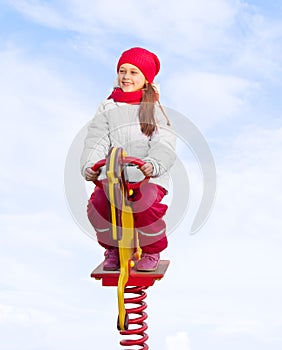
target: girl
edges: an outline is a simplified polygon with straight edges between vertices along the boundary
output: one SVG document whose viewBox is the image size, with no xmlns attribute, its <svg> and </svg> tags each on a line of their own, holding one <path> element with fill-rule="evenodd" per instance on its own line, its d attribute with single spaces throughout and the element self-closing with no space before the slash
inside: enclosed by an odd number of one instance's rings
<svg viewBox="0 0 282 350">
<path fill-rule="evenodd" d="M 81 159 L 81 171 L 86 181 L 95 181 L 100 174 L 90 169 L 97 161 L 106 157 L 111 147 L 122 147 L 127 155 L 142 159 L 146 163 L 139 170 L 132 166 L 128 166 L 127 171 L 130 183 L 140 181 L 140 175 L 151 176 L 150 181 L 134 192 L 130 199 L 132 206 L 135 228 L 138 233 L 139 243 L 142 250 L 141 258 L 137 264 L 136 269 L 142 271 L 153 271 L 157 269 L 160 257 L 160 252 L 167 247 L 166 225 L 163 219 L 168 206 L 161 202 L 168 189 L 168 171 L 175 161 L 175 137 L 167 117 L 159 102 L 159 94 L 153 82 L 160 69 L 160 61 L 155 54 L 143 48 L 135 47 L 122 53 L 117 64 L 117 80 L 118 84 L 106 101 L 102 102 L 94 118 L 89 126 Z M 108 202 L 105 192 L 100 188 L 96 186 L 90 198 L 87 211 L 88 217 L 96 232 L 98 241 L 106 250 L 103 264 L 104 270 L 117 270 L 119 266 L 119 257 L 117 242 L 113 240 L 110 233 L 108 217 Z"/>
</svg>

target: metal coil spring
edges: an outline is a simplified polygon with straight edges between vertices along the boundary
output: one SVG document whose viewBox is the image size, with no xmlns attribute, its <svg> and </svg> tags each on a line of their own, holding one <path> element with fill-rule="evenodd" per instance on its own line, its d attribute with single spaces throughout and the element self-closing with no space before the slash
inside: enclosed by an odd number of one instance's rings
<svg viewBox="0 0 282 350">
<path fill-rule="evenodd" d="M 139 350 L 145 350 L 149 349 L 148 345 L 145 343 L 148 339 L 148 335 L 145 333 L 148 327 L 146 322 L 144 322 L 148 317 L 146 312 L 143 311 L 147 308 L 147 304 L 143 301 L 147 296 L 146 292 L 143 290 L 149 287 L 137 286 L 139 287 L 126 287 L 124 293 L 127 294 L 136 294 L 136 296 L 124 299 L 124 304 L 136 304 L 139 306 L 131 308 L 127 308 L 126 311 L 128 318 L 128 330 L 119 331 L 121 335 L 130 335 L 128 336 L 135 335 L 139 338 L 134 340 L 126 339 L 121 341 L 119 345 L 126 346 L 132 346 L 136 345 L 141 346 Z M 130 330 L 130 325 L 140 326 Z M 138 315 L 135 317 L 131 318 L 130 315 Z"/>
</svg>

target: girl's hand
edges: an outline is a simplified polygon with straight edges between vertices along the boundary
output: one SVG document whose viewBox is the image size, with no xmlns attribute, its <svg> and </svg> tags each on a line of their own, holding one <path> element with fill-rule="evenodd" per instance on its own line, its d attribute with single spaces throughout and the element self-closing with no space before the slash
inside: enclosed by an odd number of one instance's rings
<svg viewBox="0 0 282 350">
<path fill-rule="evenodd" d="M 153 175 L 153 171 L 154 169 L 152 163 L 148 162 L 144 164 L 140 169 L 145 176 L 148 177 L 152 176 Z"/>
<path fill-rule="evenodd" d="M 93 171 L 90 166 L 89 168 L 86 168 L 85 173 L 85 180 L 88 181 L 96 181 L 100 173 L 100 171 Z"/>
</svg>

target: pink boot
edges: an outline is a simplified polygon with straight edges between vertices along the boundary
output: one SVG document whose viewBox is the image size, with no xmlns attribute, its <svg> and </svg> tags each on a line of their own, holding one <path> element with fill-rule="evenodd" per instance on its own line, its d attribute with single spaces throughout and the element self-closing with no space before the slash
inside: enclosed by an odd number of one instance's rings
<svg viewBox="0 0 282 350">
<path fill-rule="evenodd" d="M 137 262 L 137 264 L 136 269 L 139 271 L 148 271 L 146 272 L 154 271 L 157 269 L 159 262 L 160 258 L 160 254 L 158 253 L 152 254 L 146 253 L 142 253 L 141 259 Z"/>
<path fill-rule="evenodd" d="M 117 248 L 110 248 L 106 250 L 104 254 L 105 258 L 104 262 L 103 263 L 103 269 L 109 271 L 113 271 L 119 269 L 120 265 L 119 258 L 119 253 Z"/>
</svg>

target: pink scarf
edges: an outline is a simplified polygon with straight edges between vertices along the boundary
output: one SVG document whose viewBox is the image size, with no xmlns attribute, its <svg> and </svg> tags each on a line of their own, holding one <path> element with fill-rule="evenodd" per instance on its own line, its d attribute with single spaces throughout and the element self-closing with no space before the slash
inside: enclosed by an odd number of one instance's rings
<svg viewBox="0 0 282 350">
<path fill-rule="evenodd" d="M 140 103 L 142 99 L 143 92 L 142 90 L 138 90 L 133 92 L 124 92 L 121 88 L 117 87 L 117 89 L 116 87 L 108 98 L 108 99 L 112 99 L 111 98 L 116 102 L 124 102 L 130 104 L 138 104 Z"/>
</svg>

